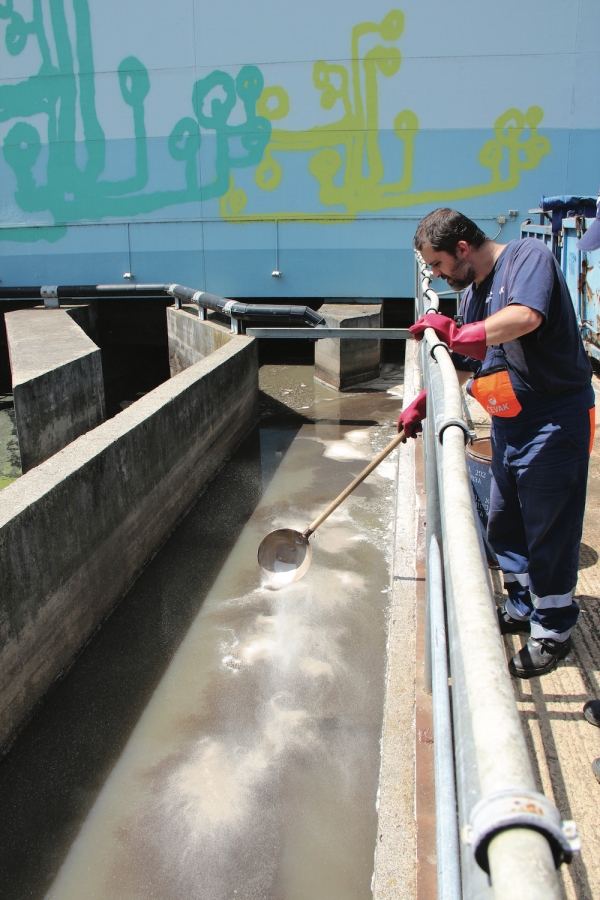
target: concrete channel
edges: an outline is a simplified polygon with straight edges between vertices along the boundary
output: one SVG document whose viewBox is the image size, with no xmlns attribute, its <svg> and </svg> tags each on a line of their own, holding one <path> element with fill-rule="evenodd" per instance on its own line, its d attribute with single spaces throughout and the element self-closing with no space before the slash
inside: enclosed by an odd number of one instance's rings
<svg viewBox="0 0 600 900">
<path fill-rule="evenodd" d="M 437 896 L 431 699 L 424 688 L 424 563 L 425 503 L 421 441 L 407 443 L 386 460 L 313 536 L 313 565 L 303 580 L 274 592 L 257 567 L 256 550 L 263 536 L 277 526 L 304 528 L 394 435 L 398 407 L 419 389 L 415 345 L 408 345 L 405 364 L 387 364 L 379 377 L 341 391 L 323 383 L 312 364 L 258 364 L 256 341 L 199 319 L 194 311 L 168 309 L 170 379 L 105 422 L 82 434 L 20 477 L 14 414 L 7 394 L 0 410 L 9 486 L 0 492 L 2 575 L 2 740 L 10 740 L 0 761 L 0 896 L 9 900 L 119 900 L 201 898 L 205 900 L 433 900 Z M 578 600 L 583 611 L 569 658 L 539 682 L 514 685 L 537 787 L 579 825 L 584 848 L 559 874 L 564 900 L 600 898 L 595 861 L 600 848 L 591 760 L 600 753 L 597 731 L 582 718 L 582 702 L 598 697 L 599 491 L 600 444 L 592 457 Z M 58 366 L 58 403 L 68 408 L 68 352 Z M 78 336 L 74 352 L 94 363 L 94 349 Z M 490 425 L 471 403 L 475 430 L 484 437 Z M 492 570 L 497 602 L 502 602 L 502 585 Z M 506 639 L 508 657 L 518 649 L 518 638 Z"/>
<path fill-rule="evenodd" d="M 171 381 L 51 457 L 5 490 L 5 529 L 19 516 L 20 493 L 28 487 L 46 497 L 67 465 L 67 483 L 91 477 L 95 465 L 108 472 L 115 452 L 142 459 L 144 441 L 169 443 L 181 485 L 177 504 L 151 473 L 152 490 L 141 492 L 137 510 L 148 521 L 146 543 L 166 541 L 151 562 L 118 546 L 131 540 L 130 523 L 101 540 L 89 585 L 80 579 L 71 599 L 63 590 L 60 604 L 29 613 L 31 621 L 53 624 L 44 658 L 59 656 L 68 669 L 49 689 L 0 765 L 0 895 L 10 900 L 29 898 L 160 898 L 340 900 L 415 896 L 415 568 L 414 444 L 396 450 L 321 527 L 313 539 L 313 565 L 303 580 L 277 591 L 270 589 L 256 563 L 257 544 L 272 527 L 305 527 L 393 436 L 403 390 L 403 366 L 387 365 L 380 378 L 341 393 L 315 380 L 312 365 L 261 367 L 258 424 L 248 375 L 237 374 L 235 359 L 245 354 L 239 373 L 247 373 L 254 340 L 226 337 L 224 329 L 204 327 L 201 341 L 188 313 L 171 311 Z M 214 478 L 216 463 L 206 462 L 202 418 L 189 435 L 147 428 L 162 409 L 188 405 L 189 417 L 199 417 L 197 369 L 210 378 L 220 363 L 219 420 L 237 424 L 211 451 L 240 444 Z M 98 588 L 91 616 L 85 590 L 100 584 L 109 599 L 101 609 Z M 22 697 L 31 685 L 31 667 L 23 666 Z M 124 558 L 130 560 L 126 579 L 115 575 Z M 190 510 L 183 498 L 187 484 L 191 499 L 204 489 Z M 90 638 L 71 664 L 70 658 L 87 633 Z M 36 689 L 41 692 L 52 671 L 47 667 Z M 173 531 L 177 508 L 188 512 Z M 85 465 L 73 457 L 84 447 Z M 31 645 L 25 660 L 39 659 Z M 137 428 L 143 435 L 127 450 Z"/>
</svg>

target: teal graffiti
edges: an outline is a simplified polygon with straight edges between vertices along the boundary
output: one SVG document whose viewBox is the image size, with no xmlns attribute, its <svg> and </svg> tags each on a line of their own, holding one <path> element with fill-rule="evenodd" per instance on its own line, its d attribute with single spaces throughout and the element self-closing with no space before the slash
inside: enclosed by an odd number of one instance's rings
<svg viewBox="0 0 600 900">
<path fill-rule="evenodd" d="M 88 0 L 72 0 L 75 25 L 75 47 L 71 42 L 63 0 L 47 0 L 57 64 L 52 63 L 50 42 L 44 27 L 41 0 L 32 0 L 32 19 L 28 22 L 14 9 L 12 0 L 0 1 L 0 19 L 7 19 L 5 42 L 8 53 L 14 57 L 23 52 L 30 38 L 37 40 L 42 60 L 38 73 L 18 83 L 0 85 L 0 121 L 19 119 L 5 136 L 3 156 L 17 178 L 16 202 L 25 213 L 48 212 L 58 226 L 68 222 L 135 216 L 173 205 L 222 197 L 230 188 L 232 169 L 258 165 L 271 136 L 271 122 L 255 111 L 264 86 L 263 75 L 255 65 L 242 66 L 236 78 L 218 69 L 194 84 L 191 101 L 195 118 L 188 115 L 175 124 L 168 139 L 169 155 L 182 165 L 182 188 L 144 192 L 149 180 L 148 149 L 145 121 L 145 101 L 151 87 L 148 71 L 141 61 L 131 55 L 122 61 L 117 72 L 122 100 L 131 108 L 135 146 L 134 175 L 117 182 L 102 179 L 106 163 L 106 138 L 96 112 L 95 75 Z M 200 171 L 201 128 L 215 133 L 214 179 L 202 185 Z M 0 230 L 0 238 L 27 241 L 34 239 L 58 240 L 66 229 L 51 227 Z M 44 178 L 36 167 L 42 151 L 42 141 L 38 128 L 22 119 L 41 114 L 47 117 L 47 159 Z M 233 126 L 228 121 L 239 99 L 244 107 L 245 121 Z M 76 139 L 78 105 L 82 124 L 84 155 Z"/>
</svg>

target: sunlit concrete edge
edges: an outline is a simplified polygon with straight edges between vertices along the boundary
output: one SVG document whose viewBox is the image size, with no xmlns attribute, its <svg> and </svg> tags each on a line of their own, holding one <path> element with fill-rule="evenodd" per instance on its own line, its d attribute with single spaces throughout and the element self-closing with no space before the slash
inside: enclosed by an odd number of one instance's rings
<svg viewBox="0 0 600 900">
<path fill-rule="evenodd" d="M 373 881 L 373 900 L 413 900 L 416 896 L 416 845 L 417 833 L 415 811 L 415 738 L 416 614 L 417 588 L 416 556 L 418 504 L 415 488 L 415 444 L 409 440 L 398 452 L 396 507 L 388 645 L 388 656 L 380 780 L 378 796 L 378 824 Z M 407 343 L 404 389 L 404 404 L 409 403 L 418 390 L 415 346 Z"/>
</svg>

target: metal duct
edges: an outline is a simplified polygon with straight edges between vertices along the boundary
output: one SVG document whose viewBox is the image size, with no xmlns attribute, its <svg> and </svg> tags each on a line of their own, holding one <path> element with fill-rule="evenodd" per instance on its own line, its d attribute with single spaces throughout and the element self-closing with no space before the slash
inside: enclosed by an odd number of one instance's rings
<svg viewBox="0 0 600 900">
<path fill-rule="evenodd" d="M 160 296 L 165 294 L 175 297 L 175 301 L 193 303 L 203 308 L 220 312 L 233 318 L 242 319 L 262 319 L 271 317 L 295 319 L 309 326 L 325 325 L 325 318 L 306 306 L 289 306 L 269 304 L 247 304 L 176 284 L 101 284 L 99 285 L 56 285 L 9 287 L 0 287 L 0 299 L 21 300 L 27 299 L 48 301 L 52 300 L 91 299 L 99 297 L 119 297 L 126 295 Z"/>
<path fill-rule="evenodd" d="M 280 317 L 296 319 L 308 325 L 325 325 L 325 318 L 308 307 L 304 306 L 289 306 L 266 304 L 246 304 L 201 291 L 197 291 L 177 284 L 171 284 L 166 291 L 180 301 L 196 304 L 201 307 L 222 313 L 231 317 L 249 319 L 260 319 L 270 317 Z"/>
</svg>

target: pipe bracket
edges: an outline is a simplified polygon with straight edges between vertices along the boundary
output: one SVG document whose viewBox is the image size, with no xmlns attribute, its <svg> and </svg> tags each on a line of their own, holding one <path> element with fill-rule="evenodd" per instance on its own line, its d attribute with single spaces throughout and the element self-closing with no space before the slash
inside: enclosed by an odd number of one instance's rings
<svg viewBox="0 0 600 900">
<path fill-rule="evenodd" d="M 174 305 L 175 309 L 180 310 L 182 307 L 181 301 L 179 297 L 175 295 L 175 290 L 180 286 L 174 283 L 166 286 L 166 293 L 174 297 Z"/>
<path fill-rule="evenodd" d="M 437 362 L 437 361 L 434 355 L 434 350 L 440 347 L 444 347 L 449 353 L 451 352 L 447 344 L 443 341 L 439 341 L 433 345 L 430 349 L 430 354 L 433 359 Z"/>
<path fill-rule="evenodd" d="M 58 296 L 58 285 L 50 286 L 46 285 L 40 287 L 40 296 L 44 299 L 44 308 L 59 308 L 60 304 Z"/>
<path fill-rule="evenodd" d="M 462 420 L 458 418 L 454 418 L 450 417 L 443 420 L 440 424 L 437 431 L 437 436 L 440 442 L 443 443 L 442 438 L 446 429 L 451 426 L 457 426 L 462 430 L 465 436 L 465 444 L 470 443 L 474 440 L 476 434 L 468 428 L 467 424 Z"/>
<path fill-rule="evenodd" d="M 581 848 L 581 842 L 575 822 L 571 820 L 561 820 L 560 814 L 552 802 L 539 792 L 506 790 L 489 795 L 478 802 L 472 810 L 469 825 L 464 826 L 462 834 L 463 842 L 471 846 L 478 865 L 489 875 L 490 871 L 488 855 L 488 849 L 492 840 L 498 833 L 511 828 L 527 828 L 540 832 L 548 840 L 556 868 L 564 862 L 570 863 L 574 853 L 578 853 Z"/>
</svg>

